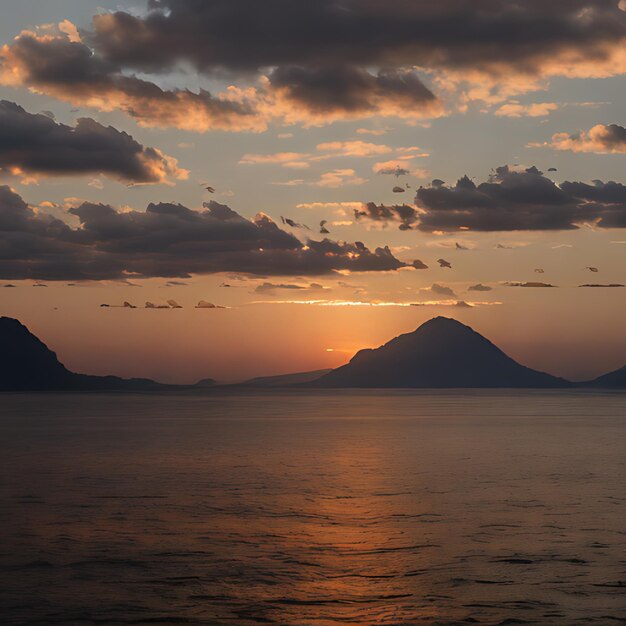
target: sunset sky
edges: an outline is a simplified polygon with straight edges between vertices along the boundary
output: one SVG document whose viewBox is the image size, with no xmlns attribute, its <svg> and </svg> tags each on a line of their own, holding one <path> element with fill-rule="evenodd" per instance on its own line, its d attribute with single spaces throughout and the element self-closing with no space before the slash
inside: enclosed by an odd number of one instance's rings
<svg viewBox="0 0 626 626">
<path fill-rule="evenodd" d="M 626 89 L 626 0 L 137 0 L 133 4 L 118 0 L 0 0 L 0 314 L 19 318 L 56 351 L 68 367 L 85 373 L 141 376 L 185 384 L 208 376 L 222 381 L 339 366 L 361 348 L 376 346 L 438 314 L 453 317 L 475 328 L 525 365 L 574 379 L 590 378 L 626 364 Z"/>
</svg>

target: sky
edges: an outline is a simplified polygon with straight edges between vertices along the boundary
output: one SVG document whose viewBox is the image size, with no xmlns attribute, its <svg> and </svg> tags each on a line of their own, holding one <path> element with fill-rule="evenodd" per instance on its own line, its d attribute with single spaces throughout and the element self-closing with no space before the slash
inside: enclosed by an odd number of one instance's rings
<svg viewBox="0 0 626 626">
<path fill-rule="evenodd" d="M 0 2 L 0 314 L 20 318 L 55 351 L 68 367 L 85 373 L 151 377 L 161 381 L 186 383 L 209 377 L 223 381 L 339 366 L 360 349 L 381 344 L 439 314 L 471 325 L 525 365 L 581 381 L 626 364 L 626 182 L 624 178 L 626 146 L 626 2 L 622 0 L 318 0 L 138 0 L 134 3 L 82 0 Z"/>
</svg>

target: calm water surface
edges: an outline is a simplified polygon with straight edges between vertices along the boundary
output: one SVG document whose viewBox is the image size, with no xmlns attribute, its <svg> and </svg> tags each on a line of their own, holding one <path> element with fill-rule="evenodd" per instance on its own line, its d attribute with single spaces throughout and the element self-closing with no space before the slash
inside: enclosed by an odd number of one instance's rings
<svg viewBox="0 0 626 626">
<path fill-rule="evenodd" d="M 0 624 L 106 624 L 463 625 L 471 624 L 610 625 L 626 622 L 626 394 L 511 392 L 450 393 L 338 391 L 189 396 L 6 395 L 0 398 Z"/>
</svg>

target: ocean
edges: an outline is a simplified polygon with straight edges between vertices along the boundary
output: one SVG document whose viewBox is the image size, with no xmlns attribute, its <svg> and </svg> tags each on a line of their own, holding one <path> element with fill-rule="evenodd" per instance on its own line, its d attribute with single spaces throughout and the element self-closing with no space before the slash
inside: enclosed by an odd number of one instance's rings
<svg viewBox="0 0 626 626">
<path fill-rule="evenodd" d="M 142 395 L 37 394 L 0 396 L 0 624 L 108 624 L 295 625 L 610 625 L 626 622 L 626 394 L 578 391 L 269 391 Z"/>
</svg>

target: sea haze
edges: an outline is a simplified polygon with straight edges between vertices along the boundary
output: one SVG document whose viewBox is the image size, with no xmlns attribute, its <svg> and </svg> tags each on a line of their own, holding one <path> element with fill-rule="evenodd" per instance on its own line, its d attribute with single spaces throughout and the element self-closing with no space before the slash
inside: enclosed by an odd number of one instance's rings
<svg viewBox="0 0 626 626">
<path fill-rule="evenodd" d="M 325 625 L 339 624 L 480 624 L 601 625 L 626 621 L 626 497 L 626 394 L 583 391 L 312 391 L 306 390 L 200 394 L 110 395 L 5 395 L 0 398 L 0 536 L 0 607 L 3 624 L 237 624 Z"/>
</svg>

